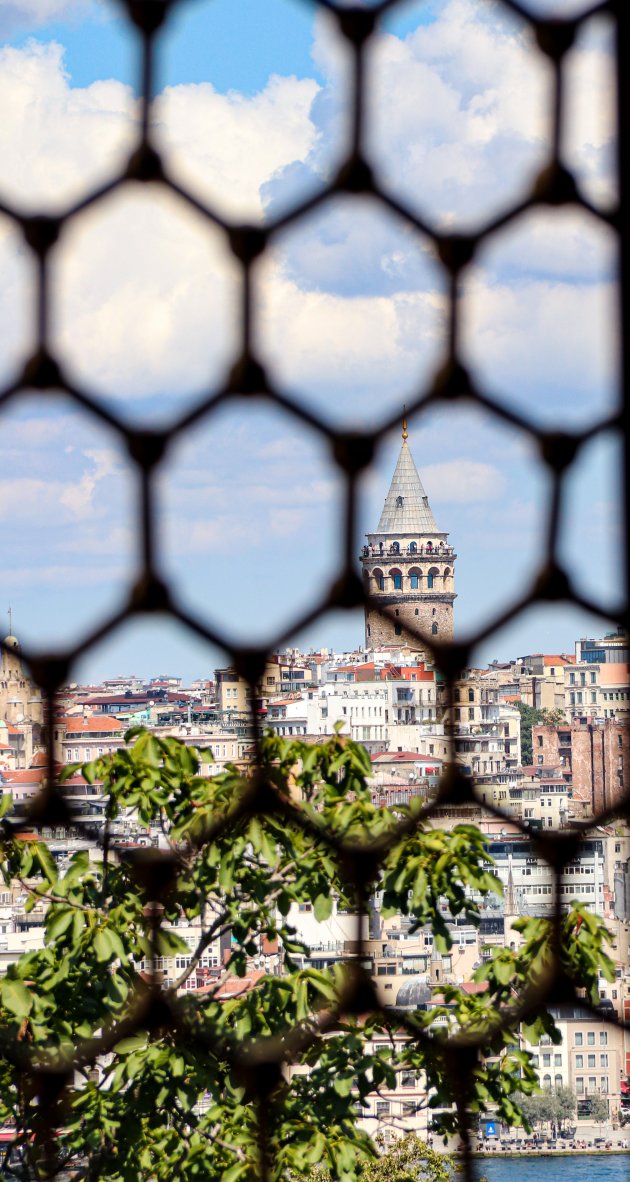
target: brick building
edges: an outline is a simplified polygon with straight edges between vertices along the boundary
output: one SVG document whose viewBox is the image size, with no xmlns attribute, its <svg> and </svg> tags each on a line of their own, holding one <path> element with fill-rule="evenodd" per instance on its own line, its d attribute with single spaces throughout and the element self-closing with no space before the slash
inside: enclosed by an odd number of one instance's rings
<svg viewBox="0 0 630 1182">
<path fill-rule="evenodd" d="M 587 802 L 592 813 L 617 805 L 626 787 L 630 760 L 630 731 L 627 724 L 613 719 L 600 720 L 575 720 L 570 724 L 555 726 L 533 726 L 532 735 L 534 763 L 546 767 L 561 767 L 564 774 L 571 777 L 573 801 Z"/>
</svg>

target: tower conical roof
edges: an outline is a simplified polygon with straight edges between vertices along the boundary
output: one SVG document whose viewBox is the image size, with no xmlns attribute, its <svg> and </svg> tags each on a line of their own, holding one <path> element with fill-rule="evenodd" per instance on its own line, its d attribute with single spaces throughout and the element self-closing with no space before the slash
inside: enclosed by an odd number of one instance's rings
<svg viewBox="0 0 630 1182">
<path fill-rule="evenodd" d="M 405 437 L 403 442 L 391 483 L 377 529 L 376 533 L 422 535 L 440 532 L 434 518 L 423 486 Z"/>
</svg>

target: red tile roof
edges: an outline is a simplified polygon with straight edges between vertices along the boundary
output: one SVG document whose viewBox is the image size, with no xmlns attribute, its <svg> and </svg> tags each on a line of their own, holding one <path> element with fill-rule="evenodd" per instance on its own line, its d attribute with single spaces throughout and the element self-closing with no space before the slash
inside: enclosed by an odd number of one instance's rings
<svg viewBox="0 0 630 1182">
<path fill-rule="evenodd" d="M 120 720 L 103 715 L 104 716 L 95 716 L 71 718 L 66 720 L 66 734 L 69 736 L 74 734 L 114 732 L 119 732 L 123 730 L 123 725 Z"/>
</svg>

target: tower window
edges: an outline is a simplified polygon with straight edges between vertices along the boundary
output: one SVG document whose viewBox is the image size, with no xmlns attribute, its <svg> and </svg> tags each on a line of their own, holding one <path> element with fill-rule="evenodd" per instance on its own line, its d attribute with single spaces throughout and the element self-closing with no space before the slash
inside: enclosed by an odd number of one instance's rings
<svg viewBox="0 0 630 1182">
<path fill-rule="evenodd" d="M 402 628 L 401 624 L 396 624 L 395 627 L 395 635 L 400 636 L 402 633 Z"/>
<path fill-rule="evenodd" d="M 419 610 L 417 607 L 415 610 L 415 615 L 418 616 L 419 614 Z"/>
<path fill-rule="evenodd" d="M 402 508 L 404 503 L 404 498 L 400 495 L 396 497 L 396 508 Z"/>
<path fill-rule="evenodd" d="M 409 553 L 415 554 L 417 551 L 417 543 L 413 540 L 409 545 Z"/>
<path fill-rule="evenodd" d="M 390 570 L 389 574 L 393 581 L 393 586 L 395 590 L 402 590 L 402 574 L 399 570 Z"/>
<path fill-rule="evenodd" d="M 432 625 L 432 634 L 437 636 L 438 632 L 438 627 L 437 623 L 434 622 Z"/>
<path fill-rule="evenodd" d="M 410 584 L 412 589 L 417 589 L 419 585 L 418 575 L 410 575 Z"/>
<path fill-rule="evenodd" d="M 399 554 L 400 552 L 400 546 L 398 542 L 393 542 L 391 546 L 391 552 L 395 554 Z"/>
<path fill-rule="evenodd" d="M 427 586 L 429 589 L 433 588 L 434 582 L 434 577 L 432 573 L 429 573 L 427 577 Z"/>
</svg>

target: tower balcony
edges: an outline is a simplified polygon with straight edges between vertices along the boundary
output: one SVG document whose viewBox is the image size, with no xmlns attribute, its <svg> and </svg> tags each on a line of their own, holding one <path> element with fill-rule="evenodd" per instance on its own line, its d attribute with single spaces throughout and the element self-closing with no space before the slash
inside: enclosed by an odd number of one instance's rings
<svg viewBox="0 0 630 1182">
<path fill-rule="evenodd" d="M 453 547 L 442 543 L 429 548 L 423 544 L 409 543 L 408 545 L 395 543 L 389 546 L 383 545 L 363 545 L 360 558 L 379 561 L 400 559 L 407 560 L 447 559 L 454 560 L 457 556 Z"/>
<path fill-rule="evenodd" d="M 441 589 L 435 588 L 428 589 L 422 588 L 412 589 L 417 594 L 409 594 L 410 588 L 405 587 L 401 589 L 389 587 L 390 588 L 377 589 L 369 591 L 370 598 L 378 599 L 380 604 L 386 607 L 389 603 L 393 606 L 399 606 L 401 601 L 401 591 L 405 592 L 405 602 L 411 605 L 418 603 L 425 604 L 429 602 L 451 602 L 458 596 L 453 589 Z"/>
</svg>

